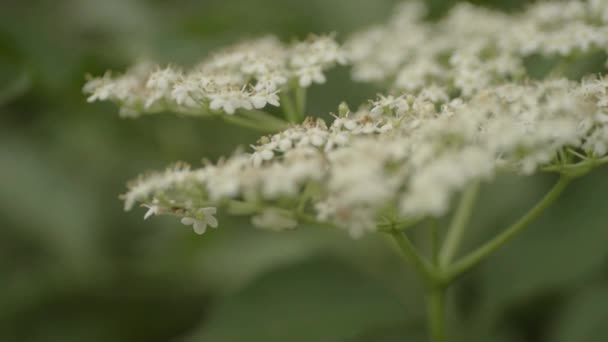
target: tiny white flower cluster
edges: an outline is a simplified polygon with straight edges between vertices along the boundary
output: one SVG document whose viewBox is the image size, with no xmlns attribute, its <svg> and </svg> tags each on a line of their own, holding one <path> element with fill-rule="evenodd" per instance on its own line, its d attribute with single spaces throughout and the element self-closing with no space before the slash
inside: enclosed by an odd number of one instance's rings
<svg viewBox="0 0 608 342">
<path fill-rule="evenodd" d="M 88 102 L 109 100 L 121 106 L 121 114 L 127 116 L 136 116 L 142 113 L 153 113 L 166 110 L 184 114 L 203 115 L 212 112 L 221 112 L 231 115 L 240 109 L 246 110 L 259 109 L 268 105 L 279 106 L 279 93 L 287 90 L 294 82 L 300 87 L 308 87 L 313 83 L 325 83 L 324 71 L 338 64 L 346 64 L 346 54 L 331 36 L 312 36 L 307 40 L 285 45 L 275 38 L 269 36 L 260 39 L 244 42 L 224 49 L 212 55 L 190 70 L 185 71 L 181 68 L 170 66 L 162 68 L 149 63 L 139 63 L 123 74 L 114 77 L 109 71 L 104 76 L 90 79 L 84 87 L 83 91 L 89 95 Z"/>
<path fill-rule="evenodd" d="M 429 87 L 417 95 L 383 96 L 352 113 L 344 104 L 330 126 L 320 119 L 309 119 L 282 132 L 260 139 L 251 153 L 240 152 L 215 164 L 192 170 L 182 165 L 172 167 L 163 173 L 152 174 L 133 183 L 124 197 L 127 210 L 139 201 L 150 209 L 146 215 L 169 214 L 180 216 L 184 224 L 192 224 L 198 232 L 217 223 L 210 208 L 221 207 L 234 214 L 251 215 L 254 226 L 275 230 L 293 229 L 300 222 L 317 222 L 347 229 L 355 237 L 378 228 L 383 219 L 407 220 L 428 216 L 439 216 L 447 213 L 451 196 L 471 183 L 490 179 L 499 171 L 529 174 L 539 170 L 565 172 L 576 170 L 575 166 L 604 157 L 608 149 L 608 80 L 595 77 L 576 82 L 561 79 L 518 85 L 514 83 L 490 87 L 467 98 L 450 99 L 440 87 Z"/>
<path fill-rule="evenodd" d="M 207 225 L 213 228 L 217 228 L 218 222 L 214 215 L 216 214 L 217 209 L 214 207 L 199 208 L 193 217 L 183 217 L 180 222 L 185 225 L 192 225 L 194 232 L 200 235 L 205 233 Z"/>
<path fill-rule="evenodd" d="M 437 22 L 424 21 L 425 11 L 422 1 L 404 3 L 386 24 L 376 26 L 352 36 L 346 44 L 353 67 L 353 78 L 360 81 L 389 82 L 394 88 L 411 92 L 420 90 L 433 83 L 452 87 L 466 98 L 489 86 L 525 76 L 524 58 L 534 54 L 565 57 L 597 50 L 608 51 L 608 2 L 602 0 L 559 1 L 540 1 L 531 5 L 522 13 L 507 14 L 460 2 L 443 18 Z"/>
<path fill-rule="evenodd" d="M 354 237 L 385 227 L 447 213 L 452 196 L 468 185 L 491 179 L 499 172 L 530 174 L 540 171 L 561 173 L 574 178 L 608 161 L 608 78 L 588 77 L 579 82 L 553 78 L 535 82 L 527 80 L 524 58 L 533 54 L 571 57 L 598 50 L 608 51 L 608 2 L 602 0 L 558 1 L 535 3 L 519 14 L 507 14 L 465 4 L 456 5 L 447 16 L 435 23 L 425 21 L 426 8 L 420 0 L 402 4 L 389 22 L 352 36 L 343 50 L 330 36 L 315 37 L 286 46 L 272 36 L 239 44 L 214 54 L 188 72 L 171 66 L 164 69 L 141 63 L 121 76 L 93 78 L 84 86 L 90 101 L 109 100 L 119 103 L 125 116 L 168 110 L 197 116 L 222 111 L 225 119 L 237 120 L 250 119 L 247 124 L 255 127 L 257 120 L 273 123 L 274 134 L 260 138 L 248 153 L 240 150 L 230 157 L 194 169 L 179 163 L 162 172 L 146 175 L 131 183 L 123 198 L 128 211 L 138 202 L 149 209 L 144 216 L 175 215 L 200 234 L 219 225 L 215 217 L 218 207 L 231 214 L 250 216 L 253 226 L 271 230 L 289 230 L 304 222 L 345 228 Z M 353 111 L 343 103 L 331 123 L 313 117 L 287 127 L 283 121 L 267 113 L 255 110 L 284 101 L 285 116 L 294 123 L 304 115 L 302 89 L 325 81 L 324 71 L 337 64 L 345 64 L 347 59 L 353 63 L 353 79 L 388 83 L 395 92 L 382 95 Z M 241 109 L 243 117 L 230 117 Z"/>
<path fill-rule="evenodd" d="M 586 1 L 568 1 L 540 2 L 529 8 L 516 24 L 518 27 L 511 34 L 521 53 L 526 54 L 539 53 L 547 55 L 560 55 L 564 56 L 579 52 L 585 52 L 593 48 L 597 48 L 605 50 L 608 42 L 608 2 L 601 0 L 588 0 Z"/>
<path fill-rule="evenodd" d="M 297 221 L 287 215 L 282 211 L 275 208 L 268 208 L 263 210 L 261 214 L 252 217 L 252 224 L 256 227 L 263 229 L 268 229 L 280 231 L 283 230 L 293 229 L 298 225 Z"/>
</svg>

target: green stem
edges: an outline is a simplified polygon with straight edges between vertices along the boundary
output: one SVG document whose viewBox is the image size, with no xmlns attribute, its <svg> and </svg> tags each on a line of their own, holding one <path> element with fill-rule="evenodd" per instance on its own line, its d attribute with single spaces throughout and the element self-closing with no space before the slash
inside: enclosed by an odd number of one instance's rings
<svg viewBox="0 0 608 342">
<path fill-rule="evenodd" d="M 238 113 L 252 120 L 271 127 L 276 128 L 276 130 L 280 130 L 284 129 L 288 126 L 288 122 L 276 117 L 269 113 L 264 111 L 258 110 L 242 110 Z"/>
<path fill-rule="evenodd" d="M 465 232 L 466 226 L 469 221 L 477 196 L 479 189 L 479 182 L 474 182 L 468 186 L 468 187 L 463 193 L 458 206 L 448 229 L 447 235 L 440 252 L 439 257 L 439 263 L 442 267 L 446 267 L 451 261 L 457 251 Z"/>
<path fill-rule="evenodd" d="M 429 222 L 429 227 L 431 239 L 431 250 L 432 262 L 436 267 L 439 266 L 440 239 L 439 224 L 436 218 L 431 218 Z"/>
<path fill-rule="evenodd" d="M 289 122 L 294 123 L 298 123 L 299 119 L 297 111 L 293 101 L 290 97 L 288 93 L 282 92 L 280 94 L 280 101 L 286 118 Z"/>
<path fill-rule="evenodd" d="M 415 247 L 406 235 L 400 231 L 392 230 L 394 231 L 389 232 L 400 248 L 403 258 L 412 265 L 414 269 L 422 278 L 425 282 L 426 285 L 431 285 L 438 282 L 433 265 L 426 260 L 416 249 Z"/>
<path fill-rule="evenodd" d="M 426 297 L 427 307 L 427 322 L 431 342 L 446 342 L 445 323 L 445 298 L 448 284 L 444 283 L 438 268 L 439 247 L 438 238 L 438 226 L 437 221 L 431 219 L 430 226 L 432 237 L 432 257 L 433 263 L 431 263 L 418 253 L 413 244 L 402 231 L 392 230 L 391 234 L 399 246 L 405 260 L 413 266 L 415 270 L 424 281 L 428 292 Z"/>
<path fill-rule="evenodd" d="M 276 131 L 277 127 L 260 122 L 250 120 L 244 117 L 237 115 L 222 114 L 217 116 L 221 118 L 221 119 L 229 123 L 251 129 L 267 133 Z"/>
<path fill-rule="evenodd" d="M 427 302 L 427 320 L 430 338 L 431 342 L 446 342 L 445 321 L 445 307 L 446 287 L 437 287 L 429 290 L 426 300 Z"/>
<path fill-rule="evenodd" d="M 296 88 L 295 93 L 295 99 L 296 109 L 298 116 L 300 120 L 306 116 L 306 101 L 307 89 L 298 85 Z"/>
<path fill-rule="evenodd" d="M 604 164 L 608 163 L 608 157 L 601 158 L 588 158 L 576 163 L 568 164 L 564 164 L 552 165 L 544 167 L 540 170 L 547 172 L 557 172 L 562 174 L 573 178 L 581 176 L 585 174 L 594 168 Z"/>
<path fill-rule="evenodd" d="M 457 262 L 450 267 L 446 275 L 447 284 L 449 283 L 478 264 L 507 243 L 520 233 L 548 207 L 555 201 L 571 181 L 571 178 L 562 175 L 559 180 L 554 186 L 535 206 L 516 222 L 497 236 Z"/>
<path fill-rule="evenodd" d="M 312 195 L 313 187 L 312 183 L 308 183 L 305 187 L 297 206 L 296 211 L 296 213 L 300 214 L 304 213 L 304 211 L 308 202 L 308 201 Z"/>
<path fill-rule="evenodd" d="M 380 223 L 377 225 L 378 231 L 384 232 L 401 231 L 405 230 L 414 226 L 419 223 L 422 219 L 421 217 L 416 217 L 418 218 L 407 219 L 403 221 L 384 223 Z"/>
</svg>

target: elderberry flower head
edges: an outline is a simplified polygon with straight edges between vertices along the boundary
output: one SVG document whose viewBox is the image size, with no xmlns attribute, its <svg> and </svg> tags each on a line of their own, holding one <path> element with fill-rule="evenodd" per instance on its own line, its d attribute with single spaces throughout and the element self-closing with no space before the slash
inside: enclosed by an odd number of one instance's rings
<svg viewBox="0 0 608 342">
<path fill-rule="evenodd" d="M 278 133 L 262 137 L 250 152 L 239 151 L 229 158 L 193 170 L 181 163 L 163 172 L 150 174 L 131 184 L 124 198 L 127 210 L 137 201 L 150 208 L 147 215 L 166 214 L 182 217 L 183 224 L 192 224 L 200 233 L 207 225 L 214 226 L 216 221 L 206 210 L 216 207 L 231 214 L 251 216 L 254 226 L 275 230 L 293 229 L 297 224 L 314 222 L 346 229 L 355 237 L 381 228 L 385 221 L 414 220 L 430 216 L 441 216 L 449 210 L 450 198 L 469 184 L 492 179 L 499 172 L 528 173 L 551 171 L 576 175 L 594 162 L 604 162 L 608 144 L 608 80 L 592 77 L 579 82 L 557 79 L 519 84 L 514 83 L 492 86 L 468 97 L 450 99 L 436 87 L 425 89 L 418 94 L 382 95 L 353 112 L 343 105 L 331 123 L 311 118 Z"/>
<path fill-rule="evenodd" d="M 539 172 L 555 172 L 575 178 L 608 161 L 608 79 L 595 75 L 576 82 L 553 75 L 546 80 L 528 80 L 524 60 L 532 55 L 571 57 L 600 50 L 608 52 L 608 2 L 599 0 L 536 2 L 519 13 L 507 14 L 466 4 L 458 4 L 443 18 L 435 22 L 425 21 L 426 9 L 422 1 L 411 1 L 400 5 L 387 23 L 352 35 L 342 49 L 330 36 L 318 36 L 287 45 L 271 37 L 241 43 L 217 52 L 190 70 L 172 66 L 161 68 L 143 62 L 122 75 L 93 78 L 83 87 L 90 101 L 109 100 L 120 104 L 123 116 L 169 110 L 180 113 L 198 115 L 225 113 L 222 118 L 247 119 L 246 125 L 256 127 L 258 119 L 274 125 L 273 134 L 261 137 L 249 150 L 238 149 L 233 155 L 194 169 L 180 162 L 161 172 L 150 173 L 132 182 L 123 197 L 126 211 L 138 203 L 149 209 L 144 216 L 173 215 L 202 235 L 208 226 L 217 227 L 216 212 L 248 216 L 255 227 L 277 231 L 293 229 L 301 224 L 317 224 L 346 229 L 354 238 L 375 230 L 392 229 L 397 222 L 415 222 L 426 217 L 438 217 L 448 213 L 452 196 L 471 184 L 488 181 L 500 173 L 532 174 Z M 335 65 L 348 62 L 352 63 L 353 79 L 390 85 L 388 92 L 352 111 L 344 102 L 330 121 L 304 116 L 304 89 L 312 84 L 325 82 L 325 71 Z M 258 110 L 268 105 L 282 106 L 290 125 L 272 115 Z M 238 111 L 244 117 L 233 117 Z"/>
<path fill-rule="evenodd" d="M 397 9 L 389 21 L 353 35 L 346 43 L 347 54 L 353 64 L 353 78 L 360 81 L 390 83 L 393 88 L 410 92 L 420 91 L 432 83 L 448 86 L 451 91 L 469 97 L 489 86 L 520 79 L 525 75 L 524 58 L 534 55 L 569 57 L 601 50 L 608 52 L 608 2 L 601 0 L 583 0 L 579 1 L 558 0 L 535 2 L 523 11 L 509 14 L 480 7 L 464 2 L 458 4 L 444 17 L 437 22 L 423 20 L 426 12 L 422 1 L 406 2 Z"/>
<path fill-rule="evenodd" d="M 296 86 L 306 88 L 315 83 L 324 83 L 326 70 L 337 64 L 346 64 L 346 54 L 331 36 L 311 36 L 309 39 L 291 44 L 284 44 L 274 37 L 268 36 L 256 40 L 246 41 L 215 52 L 197 65 L 189 69 L 173 66 L 161 67 L 148 63 L 137 64 L 123 74 L 114 75 L 109 72 L 100 77 L 90 78 L 82 90 L 89 95 L 88 101 L 113 101 L 121 107 L 121 114 L 125 116 L 137 116 L 143 113 L 153 113 L 165 111 L 194 115 L 206 115 L 216 112 L 232 115 L 241 110 L 259 109 L 269 105 L 280 106 L 279 94 Z"/>
</svg>

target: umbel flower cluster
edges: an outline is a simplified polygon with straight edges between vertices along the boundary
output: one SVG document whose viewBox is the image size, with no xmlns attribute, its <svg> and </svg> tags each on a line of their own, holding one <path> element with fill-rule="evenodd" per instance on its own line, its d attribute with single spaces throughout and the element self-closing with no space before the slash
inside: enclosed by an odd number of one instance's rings
<svg viewBox="0 0 608 342">
<path fill-rule="evenodd" d="M 508 14 L 479 7 L 466 3 L 459 3 L 441 20 L 432 23 L 425 21 L 426 9 L 422 2 L 404 2 L 386 24 L 376 26 L 356 34 L 348 40 L 346 47 L 353 65 L 353 76 L 355 80 L 377 82 L 404 91 L 418 91 L 433 84 L 456 90 L 463 96 L 470 96 L 489 85 L 521 80 L 526 74 L 524 64 L 525 58 L 536 55 L 561 57 L 566 60 L 595 51 L 608 51 L 608 2 L 604 0 L 575 1 L 538 1 L 523 12 Z"/>
<path fill-rule="evenodd" d="M 331 36 L 318 36 L 286 46 L 272 36 L 238 44 L 214 54 L 188 72 L 173 66 L 163 68 L 139 65 L 121 75 L 90 79 L 84 89 L 90 101 L 109 100 L 119 104 L 124 115 L 167 111 L 196 115 L 245 116 L 248 123 L 274 127 L 276 133 L 262 137 L 248 150 L 238 150 L 229 157 L 196 168 L 180 163 L 133 180 L 123 197 L 127 211 L 140 204 L 148 208 L 145 218 L 154 215 L 175 215 L 199 233 L 218 225 L 215 211 L 250 216 L 253 226 L 274 230 L 294 229 L 302 222 L 346 229 L 354 238 L 371 231 L 398 228 L 429 217 L 446 215 L 452 196 L 472 184 L 491 180 L 499 173 L 532 174 L 538 172 L 554 172 L 575 178 L 608 161 L 608 80 L 596 75 L 575 82 L 553 75 L 545 80 L 531 80 L 526 76 L 525 57 L 536 54 L 570 57 L 608 48 L 608 1 L 575 1 L 539 2 L 521 13 L 510 15 L 461 4 L 438 22 L 424 21 L 425 9 L 421 2 L 406 2 L 387 23 L 353 35 L 342 47 Z M 327 68 L 351 62 L 353 79 L 384 84 L 391 91 L 352 110 L 343 102 L 330 121 L 309 117 L 303 120 L 303 91 L 313 83 L 324 83 Z M 282 107 L 291 125 L 261 110 L 268 104 Z"/>
<path fill-rule="evenodd" d="M 446 213 L 451 195 L 472 182 L 489 180 L 501 171 L 529 174 L 538 171 L 555 171 L 576 174 L 605 161 L 608 143 L 608 80 L 589 79 L 580 84 L 564 80 L 552 80 L 521 85 L 507 84 L 482 91 L 466 101 L 458 98 L 450 100 L 443 94 L 423 92 L 418 96 L 383 97 L 353 112 L 344 107 L 330 125 L 319 119 L 310 118 L 279 133 L 262 138 L 249 152 L 237 152 L 229 158 L 193 170 L 180 163 L 160 173 L 151 174 L 132 183 L 124 197 L 126 210 L 139 201 L 149 208 L 148 215 L 169 214 L 185 218 L 202 232 L 206 224 L 217 225 L 210 207 L 221 207 L 233 214 L 251 215 L 254 226 L 278 230 L 294 228 L 300 222 L 316 222 L 348 229 L 353 236 L 379 229 L 391 222 L 412 221 L 429 215 L 438 216 Z"/>
<path fill-rule="evenodd" d="M 121 75 L 115 77 L 109 72 L 102 77 L 90 79 L 84 88 L 85 93 L 90 94 L 88 101 L 109 100 L 120 104 L 122 116 L 136 116 L 143 113 L 154 113 L 166 111 L 195 115 L 209 115 L 215 113 L 224 113 L 232 116 L 238 110 L 262 109 L 267 105 L 280 106 L 279 94 L 295 87 L 307 88 L 313 83 L 325 83 L 324 71 L 336 64 L 346 64 L 345 53 L 331 36 L 311 36 L 308 40 L 286 45 L 274 37 L 268 36 L 255 40 L 243 42 L 216 52 L 189 70 L 173 66 L 162 68 L 150 63 L 140 63 Z"/>
</svg>

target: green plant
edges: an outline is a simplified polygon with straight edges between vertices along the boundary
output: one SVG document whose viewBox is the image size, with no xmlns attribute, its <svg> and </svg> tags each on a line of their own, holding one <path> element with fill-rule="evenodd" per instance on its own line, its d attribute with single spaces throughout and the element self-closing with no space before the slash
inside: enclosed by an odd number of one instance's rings
<svg viewBox="0 0 608 342">
<path fill-rule="evenodd" d="M 572 82 L 561 75 L 576 61 L 607 46 L 608 8 L 602 1 L 573 2 L 554 1 L 536 4 L 522 13 L 508 15 L 467 5 L 459 6 L 435 24 L 424 20 L 425 10 L 421 3 L 405 3 L 387 24 L 353 35 L 342 47 L 330 36 L 314 36 L 305 41 L 286 45 L 270 37 L 238 44 L 216 53 L 188 72 L 176 67 L 159 68 L 144 62 L 114 79 L 110 74 L 90 80 L 85 87 L 90 101 L 109 100 L 119 103 L 123 116 L 172 111 L 186 115 L 217 117 L 230 123 L 274 134 L 261 137 L 249 153 L 238 150 L 231 157 L 193 169 L 180 162 L 162 172 L 149 174 L 131 183 L 123 197 L 127 211 L 138 202 L 149 209 L 144 217 L 163 214 L 176 216 L 200 234 L 219 225 L 215 215 L 218 209 L 233 215 L 250 216 L 254 227 L 280 231 L 293 229 L 304 224 L 347 230 L 354 239 L 373 232 L 390 235 L 424 283 L 427 293 L 429 331 L 432 341 L 447 341 L 444 320 L 446 290 L 459 278 L 519 234 L 557 200 L 569 183 L 608 161 L 608 80 L 594 75 Z M 472 214 L 478 189 L 501 173 L 527 175 L 546 172 L 558 174 L 557 183 L 534 207 L 494 238 L 460 258 L 455 258 Z M 353 110 L 342 102 L 330 123 L 306 114 L 306 89 L 314 83 L 325 83 L 324 71 L 336 65 L 351 63 L 354 80 L 379 83 L 390 91 Z M 560 56 L 560 62 L 542 80 L 532 80 L 525 66 L 532 56 Z M 432 245 L 430 256 L 423 255 L 406 234 L 409 227 L 427 223 Z M 461 191 L 461 198 L 446 229 L 439 228 L 437 219 L 450 213 L 451 198 Z"/>
</svg>

